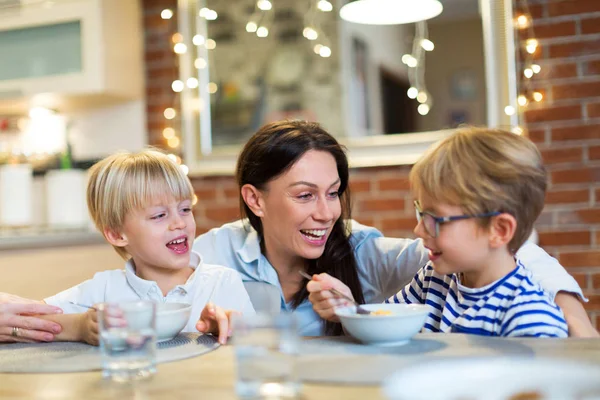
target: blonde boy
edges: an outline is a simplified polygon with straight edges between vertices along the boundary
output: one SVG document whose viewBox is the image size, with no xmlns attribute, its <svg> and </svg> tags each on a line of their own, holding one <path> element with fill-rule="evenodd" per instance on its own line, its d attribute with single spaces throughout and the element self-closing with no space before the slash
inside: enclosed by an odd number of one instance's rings
<svg viewBox="0 0 600 400">
<path fill-rule="evenodd" d="M 229 318 L 232 312 L 255 313 L 238 273 L 226 267 L 203 264 L 201 256 L 191 250 L 196 225 L 192 213 L 193 189 L 189 180 L 178 165 L 161 152 L 154 150 L 145 150 L 138 153 L 119 153 L 108 157 L 91 167 L 87 194 L 88 209 L 96 226 L 106 239 L 126 261 L 125 269 L 100 272 L 91 279 L 44 300 L 48 304 L 60 307 L 67 314 L 87 311 L 79 305 L 92 305 L 97 303 L 141 300 L 192 303 L 192 314 L 184 330 L 218 333 L 220 342 L 225 343 L 229 329 Z M 81 314 L 46 317 L 62 324 L 63 332 L 57 336 L 57 340 L 77 340 L 95 344 L 99 341 L 96 312 L 89 311 Z"/>
<path fill-rule="evenodd" d="M 396 303 L 421 303 L 431 307 L 423 331 L 450 332 L 500 336 L 568 337 L 568 329 L 562 312 L 547 293 L 536 283 L 521 261 L 515 261 L 515 253 L 530 235 L 535 221 L 543 207 L 546 188 L 546 174 L 540 154 L 534 144 L 524 137 L 500 130 L 465 128 L 458 131 L 427 152 L 412 168 L 410 177 L 418 223 L 414 231 L 422 240 L 429 253 L 430 261 L 420 270 L 406 287 L 386 301 Z"/>
</svg>

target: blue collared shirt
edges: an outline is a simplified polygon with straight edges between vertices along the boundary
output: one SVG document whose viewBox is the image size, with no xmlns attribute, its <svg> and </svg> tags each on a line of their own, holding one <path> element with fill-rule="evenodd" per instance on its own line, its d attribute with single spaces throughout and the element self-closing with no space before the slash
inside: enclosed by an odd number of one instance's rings
<svg viewBox="0 0 600 400">
<path fill-rule="evenodd" d="M 366 303 L 380 303 L 397 292 L 408 283 L 421 267 L 428 262 L 428 253 L 421 240 L 390 238 L 383 237 L 382 233 L 376 229 L 351 221 L 351 230 L 350 243 L 354 250 L 358 270 L 358 274 Z M 250 227 L 249 223 L 239 220 L 213 229 L 194 240 L 193 250 L 201 254 L 205 262 L 229 267 L 238 271 L 244 281 L 260 281 L 276 286 L 280 292 L 281 309 L 295 312 L 299 321 L 300 333 L 307 336 L 323 335 L 324 323 L 313 310 L 310 303 L 307 299 L 294 310 L 285 301 L 277 273 L 260 249 L 260 239 L 256 231 Z M 517 252 L 517 257 L 523 259 L 537 281 L 553 299 L 556 293 L 562 290 L 576 293 L 582 296 L 581 290 L 575 280 L 562 268 L 558 262 L 537 246 L 528 242 Z"/>
</svg>

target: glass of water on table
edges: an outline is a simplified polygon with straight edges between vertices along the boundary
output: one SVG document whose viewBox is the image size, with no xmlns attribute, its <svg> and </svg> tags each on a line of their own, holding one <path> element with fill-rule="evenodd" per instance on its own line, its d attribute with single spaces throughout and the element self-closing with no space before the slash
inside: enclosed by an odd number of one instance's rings
<svg viewBox="0 0 600 400">
<path fill-rule="evenodd" d="M 136 302 L 112 303 L 103 303 L 97 306 L 98 312 L 100 350 L 104 377 L 116 381 L 123 382 L 147 378 L 156 373 L 156 304 L 149 301 L 134 301 Z"/>
<path fill-rule="evenodd" d="M 267 313 L 258 313 L 254 315 L 235 315 L 232 320 L 233 342 L 237 366 L 236 393 L 240 398 L 296 398 L 300 392 L 300 385 L 297 374 L 297 357 L 300 338 L 298 334 L 296 318 L 292 313 L 271 314 Z"/>
</svg>

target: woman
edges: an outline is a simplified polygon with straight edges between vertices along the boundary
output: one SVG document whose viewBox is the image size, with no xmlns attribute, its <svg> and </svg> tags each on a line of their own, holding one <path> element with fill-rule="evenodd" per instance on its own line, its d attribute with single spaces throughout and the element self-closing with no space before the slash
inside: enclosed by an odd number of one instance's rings
<svg viewBox="0 0 600 400">
<path fill-rule="evenodd" d="M 313 310 L 307 298 L 306 281 L 300 276 L 299 271 L 315 274 L 326 272 L 345 283 L 359 302 L 380 302 L 405 285 L 428 259 L 428 253 L 420 240 L 384 238 L 378 230 L 358 224 L 350 219 L 350 194 L 348 188 L 348 164 L 344 150 L 332 136 L 315 123 L 300 121 L 280 121 L 263 126 L 246 144 L 238 159 L 236 177 L 240 190 L 240 202 L 242 217 L 247 219 L 224 225 L 199 236 L 194 243 L 194 250 L 202 254 L 205 262 L 228 266 L 239 271 L 244 280 L 270 283 L 280 289 L 282 310 L 294 311 L 298 317 L 302 335 L 342 334 L 341 327 L 338 323 L 322 321 Z M 576 295 L 582 296 L 581 290 L 573 278 L 552 258 L 537 246 L 527 243 L 516 254 L 530 267 L 533 274 L 546 291 L 556 295 L 556 303 L 563 308 L 572 336 L 590 336 L 597 335 Z"/>
<path fill-rule="evenodd" d="M 33 315 L 55 314 L 63 312 L 60 308 L 39 303 L 35 301 L 24 299 L 13 295 L 2 294 L 0 297 L 0 342 L 38 342 L 40 341 L 49 342 L 53 340 L 55 335 L 61 332 L 62 328 L 59 324 L 39 318 L 34 317 Z"/>
</svg>

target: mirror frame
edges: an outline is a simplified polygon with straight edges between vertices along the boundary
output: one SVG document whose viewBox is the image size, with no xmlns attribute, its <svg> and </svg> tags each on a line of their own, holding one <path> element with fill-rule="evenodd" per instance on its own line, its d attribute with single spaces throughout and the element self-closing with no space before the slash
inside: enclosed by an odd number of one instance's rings
<svg viewBox="0 0 600 400">
<path fill-rule="evenodd" d="M 518 125 L 518 115 L 507 116 L 503 109 L 509 104 L 517 109 L 516 100 L 517 87 L 512 0 L 479 0 L 479 5 L 484 37 L 484 57 L 486 76 L 486 90 L 488 126 L 511 129 Z M 387 135 L 381 135 L 356 138 L 343 137 L 337 139 L 347 148 L 350 168 L 358 168 L 399 165 L 412 165 L 419 159 L 425 150 L 438 141 L 452 134 L 454 130 L 447 129 L 437 131 Z M 243 144 L 212 148 L 211 118 L 198 118 L 190 105 L 191 91 L 182 91 L 181 96 L 181 111 L 183 146 L 183 155 L 191 177 L 200 176 L 233 175 L 238 154 L 241 150 Z M 191 39 L 194 34 L 207 34 L 207 21 L 196 14 L 194 6 L 200 8 L 206 6 L 206 0 L 178 0 L 179 31 L 189 49 L 193 46 Z M 193 76 L 192 69 L 193 61 L 188 52 L 180 56 L 180 76 Z M 200 91 L 204 107 L 202 115 L 210 115 L 210 95 L 205 91 Z M 200 82 L 208 82 L 208 69 L 198 70 L 197 77 Z M 208 56 L 207 49 L 200 47 L 199 54 L 204 57 Z M 190 22 L 195 19 L 196 32 L 190 32 Z M 201 127 L 197 133 L 196 126 Z"/>
</svg>

